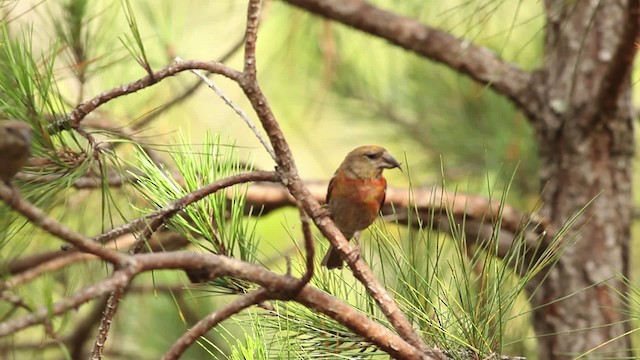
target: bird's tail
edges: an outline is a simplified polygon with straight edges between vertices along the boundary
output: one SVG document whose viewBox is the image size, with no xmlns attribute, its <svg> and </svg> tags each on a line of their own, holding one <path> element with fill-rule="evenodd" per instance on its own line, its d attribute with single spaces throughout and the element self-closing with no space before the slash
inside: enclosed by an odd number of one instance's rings
<svg viewBox="0 0 640 360">
<path fill-rule="evenodd" d="M 338 268 L 342 268 L 343 264 L 343 261 L 340 255 L 335 249 L 333 246 L 331 246 L 324 257 L 321 263 L 322 265 L 326 267 L 330 270 Z"/>
</svg>

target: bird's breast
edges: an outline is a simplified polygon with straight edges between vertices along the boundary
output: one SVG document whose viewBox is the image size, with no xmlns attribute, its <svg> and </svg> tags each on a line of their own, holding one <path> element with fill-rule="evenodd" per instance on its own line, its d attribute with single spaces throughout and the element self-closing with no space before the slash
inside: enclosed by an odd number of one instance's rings
<svg viewBox="0 0 640 360">
<path fill-rule="evenodd" d="M 384 199 L 386 188 L 386 182 L 384 178 L 368 180 L 354 179 L 346 177 L 336 180 L 330 195 L 329 206 L 335 223 L 347 238 L 352 237 L 355 232 L 363 230 L 373 223 L 377 217 L 380 210 L 381 203 Z"/>
</svg>

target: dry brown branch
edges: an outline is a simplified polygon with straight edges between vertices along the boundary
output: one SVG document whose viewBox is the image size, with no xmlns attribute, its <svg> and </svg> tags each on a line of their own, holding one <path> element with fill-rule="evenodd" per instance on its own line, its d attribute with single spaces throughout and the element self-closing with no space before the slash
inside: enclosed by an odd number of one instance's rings
<svg viewBox="0 0 640 360">
<path fill-rule="evenodd" d="M 51 316 L 56 316 L 76 308 L 89 301 L 112 291 L 116 288 L 123 286 L 129 282 L 134 274 L 129 270 L 120 270 L 115 272 L 111 278 L 101 281 L 53 304 L 51 308 L 47 307 L 39 308 L 32 313 L 25 316 L 0 323 L 0 337 L 6 336 L 30 326 L 44 322 Z"/>
<path fill-rule="evenodd" d="M 100 259 L 93 255 L 84 253 L 80 253 L 75 250 L 69 251 L 53 251 L 22 258 L 10 263 L 6 266 L 0 268 L 7 268 L 12 277 L 0 283 L 0 288 L 12 288 L 38 278 L 41 274 L 54 272 L 72 264 L 82 261 L 96 259 Z M 186 237 L 180 234 L 170 231 L 156 232 L 149 242 L 149 251 L 153 252 L 162 251 L 170 251 L 180 249 L 184 247 L 190 243 Z M 134 243 L 135 239 L 133 235 L 129 234 L 125 234 L 110 242 L 106 243 L 105 246 L 111 248 L 128 248 Z"/>
<path fill-rule="evenodd" d="M 624 29 L 611 60 L 608 62 L 609 66 L 607 74 L 603 76 L 603 81 L 597 98 L 600 99 L 593 102 L 603 108 L 602 113 L 611 114 L 617 112 L 618 108 L 618 101 L 620 94 L 628 85 L 629 77 L 638 48 L 637 43 L 640 38 L 640 0 L 629 0 L 624 11 L 626 17 L 624 20 Z"/>
<path fill-rule="evenodd" d="M 306 254 L 306 268 L 305 272 L 301 278 L 299 286 L 300 290 L 304 286 L 309 283 L 313 276 L 315 268 L 314 264 L 315 250 L 315 243 L 312 232 L 309 218 L 300 204 L 297 204 L 300 212 L 300 220 L 302 225 L 302 229 Z"/>
<path fill-rule="evenodd" d="M 299 176 L 291 151 L 278 123 L 269 106 L 266 98 L 262 92 L 257 81 L 256 70 L 256 59 L 255 54 L 260 7 L 260 0 L 250 0 L 249 5 L 245 38 L 245 58 L 244 71 L 236 80 L 250 101 L 263 126 L 270 140 L 277 157 L 276 161 L 281 180 L 295 198 L 299 201 L 321 231 L 346 261 L 357 279 L 362 283 L 400 336 L 421 352 L 427 354 L 430 350 L 397 305 L 393 298 L 375 276 L 371 270 L 350 245 L 343 235 L 320 205 L 316 199 L 312 197 Z"/>
<path fill-rule="evenodd" d="M 79 359 L 83 359 L 87 356 L 83 352 L 86 343 L 91 336 L 91 331 L 97 322 L 102 318 L 103 310 L 107 303 L 108 297 L 104 296 L 95 304 L 88 315 L 79 321 L 76 321 L 73 331 L 64 341 L 70 349 L 71 358 L 75 360 Z"/>
<path fill-rule="evenodd" d="M 385 220 L 405 224 L 409 223 L 417 227 L 431 227 L 435 230 L 449 232 L 453 225 L 459 225 L 464 222 L 464 230 L 468 241 L 482 242 L 492 238 L 495 226 L 500 226 L 498 241 L 498 257 L 505 257 L 514 246 L 514 240 L 520 233 L 528 250 L 527 255 L 533 257 L 524 262 L 528 265 L 535 264 L 535 256 L 541 256 L 554 235 L 554 231 L 545 219 L 536 214 L 528 214 L 509 205 L 481 196 L 448 191 L 435 187 L 409 189 L 393 187 L 388 187 L 385 205 L 382 209 Z M 296 202 L 287 189 L 278 184 L 255 183 L 248 187 L 246 199 L 248 208 L 262 209 L 261 215 L 285 206 L 295 206 Z M 323 202 L 326 196 L 327 182 L 305 182 L 310 194 L 317 202 Z M 447 216 L 447 211 L 457 223 L 451 225 Z M 523 267 L 517 271 L 527 271 Z"/>
<path fill-rule="evenodd" d="M 137 254 L 130 257 L 126 267 L 116 271 L 111 278 L 104 280 L 55 303 L 50 307 L 37 308 L 32 314 L 0 323 L 0 338 L 44 321 L 50 316 L 58 316 L 91 300 L 125 286 L 137 275 L 146 271 L 165 269 L 214 269 L 219 276 L 229 276 L 248 281 L 268 289 L 271 297 L 282 299 L 292 299 L 330 317 L 353 331 L 382 350 L 399 359 L 445 359 L 439 351 L 429 350 L 424 355 L 388 329 L 372 320 L 356 309 L 330 295 L 308 285 L 297 293 L 290 291 L 298 286 L 299 280 L 290 276 L 276 274 L 262 267 L 219 255 L 207 254 L 198 254 L 184 251 L 146 254 Z"/>
<path fill-rule="evenodd" d="M 344 24 L 386 40 L 393 44 L 435 61 L 445 64 L 449 67 L 489 87 L 513 101 L 518 107 L 528 113 L 535 111 L 529 100 L 529 87 L 531 75 L 515 65 L 506 61 L 487 48 L 475 45 L 468 40 L 458 38 L 446 32 L 425 25 L 416 20 L 381 9 L 362 0 L 284 0 L 287 2 L 313 13 Z"/>
<path fill-rule="evenodd" d="M 216 276 L 231 276 L 239 279 L 246 280 L 268 289 L 271 295 L 276 298 L 288 299 L 291 295 L 295 295 L 292 299 L 330 317 L 351 330 L 395 358 L 402 359 L 445 359 L 437 350 L 429 349 L 422 354 L 415 348 L 409 345 L 400 337 L 351 306 L 328 294 L 308 285 L 301 289 L 297 296 L 290 291 L 298 285 L 299 280 L 289 276 L 278 275 L 259 266 L 218 255 L 202 254 L 181 251 L 179 252 L 148 254 L 140 254 L 135 256 L 138 264 L 143 270 L 168 269 L 212 269 L 210 273 Z"/>
<path fill-rule="evenodd" d="M 201 336 L 221 322 L 244 309 L 257 304 L 268 299 L 268 291 L 264 288 L 260 288 L 256 290 L 242 295 L 229 304 L 203 318 L 182 335 L 161 358 L 163 360 L 172 360 L 180 358 L 189 346 L 190 346 Z"/>
<path fill-rule="evenodd" d="M 84 252 L 93 254 L 113 264 L 122 264 L 128 260 L 126 256 L 113 250 L 102 247 L 89 239 L 47 216 L 44 212 L 25 200 L 20 198 L 14 190 L 3 183 L 0 183 L 0 198 L 12 208 L 28 219 L 32 224 L 69 243 L 78 249 Z"/>
<path fill-rule="evenodd" d="M 204 83 L 200 81 L 195 81 L 190 85 L 181 93 L 177 95 L 166 103 L 159 109 L 145 116 L 132 126 L 136 131 L 145 127 L 163 113 L 180 104 L 191 97 Z M 238 41 L 224 54 L 216 61 L 220 63 L 224 63 L 240 49 L 244 44 L 244 40 L 243 38 Z"/>
<path fill-rule="evenodd" d="M 112 100 L 125 95 L 134 93 L 140 90 L 150 86 L 168 77 L 173 76 L 183 71 L 194 69 L 198 69 L 222 75 L 236 81 L 240 73 L 220 63 L 211 61 L 189 60 L 172 64 L 166 67 L 129 84 L 122 85 L 102 93 L 89 100 L 82 103 L 75 107 L 66 119 L 72 126 L 77 128 L 78 124 L 90 113 L 106 103 Z M 62 130 L 62 124 L 54 124 L 52 131 L 58 130 Z"/>
<path fill-rule="evenodd" d="M 101 360 L 104 347 L 113 319 L 116 314 L 119 305 L 126 292 L 126 290 L 132 279 L 128 282 L 126 282 L 120 286 L 116 286 L 114 290 L 110 293 L 105 306 L 100 323 L 90 358 L 92 360 Z"/>
</svg>

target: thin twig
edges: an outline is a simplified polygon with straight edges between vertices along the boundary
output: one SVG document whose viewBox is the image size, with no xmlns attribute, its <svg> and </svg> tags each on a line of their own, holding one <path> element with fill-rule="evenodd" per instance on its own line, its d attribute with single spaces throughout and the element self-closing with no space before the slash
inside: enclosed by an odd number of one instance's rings
<svg viewBox="0 0 640 360">
<path fill-rule="evenodd" d="M 85 344 L 91 336 L 91 331 L 97 322 L 102 318 L 103 310 L 107 304 L 108 296 L 104 296 L 98 300 L 87 316 L 82 319 L 74 321 L 74 328 L 72 332 L 63 342 L 69 347 L 69 351 L 72 359 L 78 359 L 85 358 L 83 351 L 85 347 Z"/>
<path fill-rule="evenodd" d="M 63 240 L 71 244 L 80 251 L 93 254 L 113 264 L 123 264 L 128 260 L 127 256 L 111 249 L 104 248 L 82 235 L 54 220 L 41 210 L 25 200 L 19 197 L 15 191 L 0 181 L 0 198 L 11 207 L 20 213 L 30 221 L 30 223 Z"/>
<path fill-rule="evenodd" d="M 258 128 L 243 110 L 232 101 L 221 89 L 217 87 L 213 81 L 197 70 L 189 70 L 197 76 L 211 89 L 230 107 L 234 110 L 247 125 L 258 139 L 274 161 L 276 158 L 274 151 L 268 141 L 264 137 Z M 180 62 L 183 60 L 176 56 L 175 61 Z"/>
<path fill-rule="evenodd" d="M 300 218 L 304 240 L 306 256 L 306 270 L 302 277 L 301 277 L 298 291 L 307 284 L 308 284 L 312 277 L 313 277 L 315 268 L 314 264 L 315 250 L 315 243 L 313 238 L 313 234 L 311 229 L 309 217 L 300 203 L 298 203 Z"/>
<path fill-rule="evenodd" d="M 134 93 L 158 82 L 164 79 L 175 75 L 183 71 L 193 69 L 199 69 L 222 75 L 233 80 L 237 79 L 240 74 L 239 72 L 223 64 L 211 61 L 190 60 L 172 64 L 149 75 L 127 84 L 119 86 L 104 92 L 76 106 L 66 119 L 74 128 L 91 112 L 108 102 L 121 96 Z M 53 125 L 52 131 L 65 129 L 63 124 Z"/>
<path fill-rule="evenodd" d="M 203 83 L 202 81 L 196 81 L 180 94 L 176 96 L 163 105 L 160 109 L 156 110 L 145 116 L 133 125 L 133 129 L 141 129 L 146 126 L 160 115 L 186 100 L 198 90 Z M 242 47 L 244 43 L 244 38 L 242 38 L 233 45 L 227 52 L 217 59 L 217 62 L 224 63 Z"/>
<path fill-rule="evenodd" d="M 212 194 L 220 190 L 237 184 L 258 181 L 278 181 L 279 178 L 277 173 L 264 171 L 252 171 L 231 176 L 215 181 L 176 200 L 167 206 L 143 218 L 143 223 L 147 223 L 147 219 L 153 219 L 148 224 L 144 231 L 150 231 L 149 236 L 154 232 L 171 217 L 187 206 L 202 199 L 207 196 Z M 132 250 L 136 254 L 145 242 L 145 236 L 140 236 L 137 242 L 133 245 Z M 139 220 L 128 223 L 131 224 Z"/>
<path fill-rule="evenodd" d="M 110 294 L 104 309 L 94 344 L 90 359 L 93 360 L 99 360 L 101 359 L 104 348 L 113 319 L 117 311 L 119 305 L 126 291 L 126 287 L 131 283 L 129 282 L 117 287 Z"/>
<path fill-rule="evenodd" d="M 200 320 L 180 337 L 161 358 L 163 360 L 174 360 L 180 358 L 187 349 L 190 346 L 201 336 L 221 322 L 244 309 L 257 304 L 268 299 L 268 291 L 264 287 L 260 289 L 247 293 L 237 298 L 232 302 L 208 315 Z"/>
<path fill-rule="evenodd" d="M 279 181 L 279 176 L 276 172 L 262 171 L 253 171 L 239 174 L 218 180 L 190 193 L 166 206 L 151 213 L 110 230 L 102 234 L 95 236 L 91 240 L 98 243 L 103 244 L 115 238 L 123 235 L 141 230 L 149 226 L 150 222 L 157 218 L 169 218 L 171 213 L 175 213 L 185 207 L 221 189 L 242 183 L 255 182 L 275 182 Z M 136 248 L 144 244 L 141 242 L 135 245 Z M 69 250 L 72 248 L 65 245 L 64 250 Z"/>
<path fill-rule="evenodd" d="M 110 278 L 99 282 L 57 302 L 50 307 L 43 307 L 38 309 L 32 313 L 19 318 L 0 323 L 0 337 L 6 336 L 13 333 L 33 325 L 41 323 L 50 317 L 62 314 L 72 309 L 78 308 L 81 305 L 89 301 L 112 291 L 116 288 L 123 286 L 129 282 L 133 275 L 131 271 L 119 270 Z"/>
</svg>

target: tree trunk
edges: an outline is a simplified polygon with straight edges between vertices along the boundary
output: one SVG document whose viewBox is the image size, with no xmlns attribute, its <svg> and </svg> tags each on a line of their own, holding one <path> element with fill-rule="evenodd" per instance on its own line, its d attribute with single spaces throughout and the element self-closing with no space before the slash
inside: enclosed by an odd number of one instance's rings
<svg viewBox="0 0 640 360">
<path fill-rule="evenodd" d="M 540 109 L 535 113 L 528 114 L 535 126 L 541 160 L 542 197 L 544 201 L 543 214 L 557 228 L 587 205 L 586 210 L 570 233 L 576 240 L 559 259 L 533 297 L 534 326 L 539 339 L 539 359 L 570 359 L 617 338 L 621 338 L 591 353 L 589 358 L 616 358 L 631 357 L 629 337 L 620 337 L 626 332 L 626 301 L 618 294 L 627 294 L 627 288 L 616 274 L 628 275 L 631 212 L 632 208 L 631 183 L 634 146 L 632 106 L 630 100 L 630 81 L 627 73 L 617 94 L 602 91 L 611 75 L 617 49 L 623 38 L 626 1 L 582 1 L 546 0 L 547 19 L 544 65 L 533 79 L 535 97 Z"/>
<path fill-rule="evenodd" d="M 379 37 L 419 55 L 444 64 L 503 95 L 528 116 L 535 129 L 541 164 L 543 212 L 553 227 L 559 228 L 575 214 L 586 207 L 586 211 L 574 226 L 568 237 L 577 239 L 549 271 L 548 276 L 530 284 L 535 327 L 539 343 L 539 359 L 569 359 L 593 350 L 589 356 L 596 358 L 619 358 L 632 356 L 630 340 L 623 336 L 626 326 L 626 285 L 616 275 L 621 274 L 628 277 L 630 236 L 632 169 L 634 146 L 630 75 L 640 31 L 640 0 L 545 0 L 546 27 L 543 64 L 539 70 L 529 73 L 502 59 L 491 51 L 442 31 L 359 0 L 285 0 L 289 3 Z"/>
</svg>

